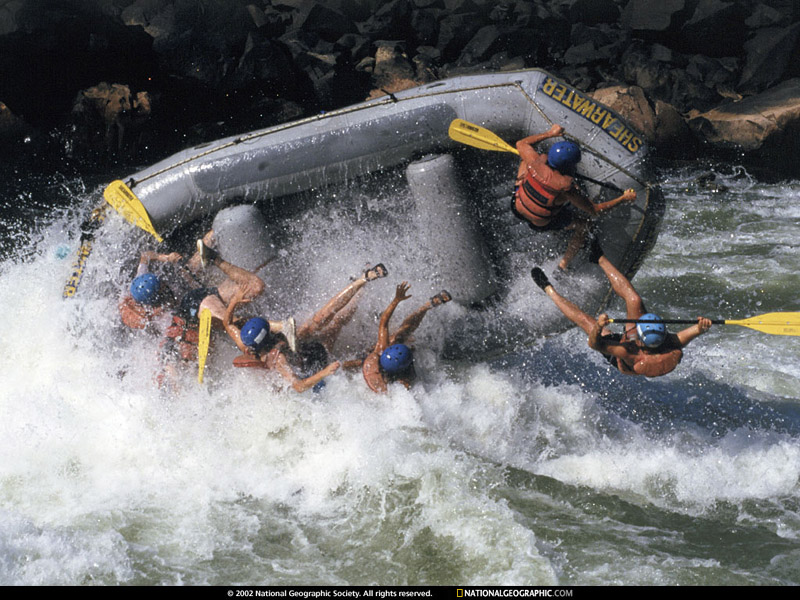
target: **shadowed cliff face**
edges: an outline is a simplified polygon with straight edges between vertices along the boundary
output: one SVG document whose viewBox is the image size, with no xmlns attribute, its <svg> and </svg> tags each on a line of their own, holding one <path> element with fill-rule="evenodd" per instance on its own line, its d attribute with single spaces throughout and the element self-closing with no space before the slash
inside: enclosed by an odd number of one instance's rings
<svg viewBox="0 0 800 600">
<path fill-rule="evenodd" d="M 718 2 L 707 0 L 329 0 L 0 0 L 0 99 L 6 106 L 0 137 L 6 150 L 27 138 L 28 145 L 80 159 L 153 161 L 186 145 L 355 103 L 368 97 L 459 74 L 541 67 L 586 92 L 610 86 L 632 89 L 639 99 L 629 116 L 650 112 L 638 121 L 653 121 L 652 130 L 644 132 L 662 155 L 685 158 L 712 150 L 722 153 L 751 148 L 754 161 L 770 136 L 745 142 L 706 136 L 707 127 L 682 127 L 680 123 L 724 104 L 763 93 L 798 74 L 799 16 L 795 3 L 784 0 Z M 86 109 L 86 95 L 124 85 L 133 100 L 112 115 L 107 108 Z"/>
</svg>

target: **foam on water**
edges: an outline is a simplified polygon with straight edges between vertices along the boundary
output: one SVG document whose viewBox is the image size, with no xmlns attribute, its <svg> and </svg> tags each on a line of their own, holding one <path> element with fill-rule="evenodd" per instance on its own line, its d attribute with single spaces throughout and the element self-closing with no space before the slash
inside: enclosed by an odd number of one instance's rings
<svg viewBox="0 0 800 600">
<path fill-rule="evenodd" d="M 335 373 L 320 394 L 295 394 L 271 374 L 229 368 L 235 349 L 215 331 L 205 384 L 197 384 L 194 368 L 182 372 L 176 393 L 160 393 L 152 380 L 157 366 L 156 339 L 120 328 L 115 303 L 127 284 L 137 252 L 151 243 L 116 217 L 109 218 L 96 242 L 78 297 L 64 301 L 60 294 L 70 266 L 57 249 L 79 243 L 66 237 L 77 217 L 55 216 L 14 259 L 0 262 L 0 306 L 9 307 L 0 328 L 0 356 L 0 582 L 7 584 L 555 584 L 796 583 L 800 508 L 795 500 L 800 477 L 798 341 L 722 326 L 691 344 L 678 371 L 659 381 L 624 379 L 587 347 L 584 333 L 571 329 L 502 362 L 442 363 L 439 354 L 442 332 L 464 311 L 453 302 L 428 314 L 418 336 L 419 385 L 377 396 L 368 391 L 359 374 Z M 678 194 L 678 182 L 658 244 L 635 281 L 651 308 L 676 319 L 704 314 L 729 318 L 776 310 L 797 310 L 794 274 L 800 270 L 794 244 L 796 214 L 779 208 L 797 187 L 755 188 L 739 192 Z M 402 278 L 413 282 L 409 311 L 439 288 L 409 230 L 402 226 L 403 204 L 388 214 L 366 193 L 354 207 L 301 217 L 276 234 L 291 247 L 325 249 L 312 255 L 284 250 L 263 272 L 269 288 L 252 310 L 303 320 L 369 262 L 386 262 L 391 277 L 369 284 L 339 346 L 358 352 L 374 343 L 376 320 Z M 501 310 L 529 323 L 553 307 L 530 282 L 523 254 Z M 731 224 L 716 222 L 707 194 L 733 212 Z M 762 236 L 755 217 L 770 214 L 777 222 Z M 579 285 L 568 279 L 558 284 L 568 297 L 578 297 Z M 732 558 L 726 547 L 749 547 L 748 558 Z M 715 251 L 713 273 L 696 254 Z"/>
</svg>

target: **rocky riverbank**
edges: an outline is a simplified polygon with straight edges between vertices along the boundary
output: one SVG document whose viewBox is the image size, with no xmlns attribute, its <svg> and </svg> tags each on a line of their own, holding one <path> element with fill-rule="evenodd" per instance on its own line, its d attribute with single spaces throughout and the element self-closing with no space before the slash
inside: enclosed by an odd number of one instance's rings
<svg viewBox="0 0 800 600">
<path fill-rule="evenodd" d="M 57 157 L 86 164 L 94 161 L 151 162 L 188 145 L 329 110 L 389 92 L 456 75 L 540 67 L 596 97 L 629 118 L 653 144 L 658 155 L 672 159 L 720 158 L 741 163 L 766 176 L 796 177 L 800 148 L 796 134 L 800 121 L 800 8 L 791 0 L 53 0 L 0 0 L 0 153 L 8 158 Z"/>
</svg>

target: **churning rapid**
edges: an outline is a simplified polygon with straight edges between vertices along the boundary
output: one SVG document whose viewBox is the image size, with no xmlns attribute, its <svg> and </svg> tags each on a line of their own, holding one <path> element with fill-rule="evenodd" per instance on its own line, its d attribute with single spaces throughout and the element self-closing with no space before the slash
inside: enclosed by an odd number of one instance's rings
<svg viewBox="0 0 800 600">
<path fill-rule="evenodd" d="M 719 325 L 691 344 L 676 372 L 653 381 L 622 377 L 586 346 L 586 336 L 574 327 L 492 360 L 456 363 L 441 360 L 442 340 L 464 310 L 453 302 L 429 313 L 416 338 L 421 385 L 378 396 L 369 391 L 359 374 L 335 373 L 320 393 L 296 394 L 270 375 L 231 368 L 234 346 L 215 331 L 204 384 L 197 384 L 196 371 L 183 372 L 179 388 L 166 395 L 154 383 L 158 339 L 120 327 L 117 307 L 140 251 L 154 242 L 113 213 L 98 235 L 77 296 L 64 300 L 61 295 L 79 241 L 75 233 L 96 198 L 96 182 L 7 174 L 2 190 L 0 299 L 6 315 L 0 324 L 0 455 L 0 583 L 7 585 L 68 584 L 438 585 L 799 584 L 800 575 L 800 339 Z M 741 318 L 772 311 L 798 311 L 800 183 L 760 184 L 736 168 L 710 170 L 665 170 L 660 175 L 668 206 L 659 238 L 634 281 L 649 308 L 667 318 Z M 408 310 L 437 291 L 437 274 L 426 265 L 412 229 L 404 226 L 403 198 L 387 213 L 370 189 L 353 185 L 354 208 L 321 204 L 314 217 L 298 218 L 276 234 L 286 249 L 264 270 L 267 291 L 254 307 L 278 319 L 293 313 L 301 322 L 369 262 L 385 262 L 391 275 L 369 285 L 340 342 L 343 352 L 374 344 L 377 317 L 403 279 L 412 283 Z M 495 312 L 530 324 L 553 306 L 529 278 L 530 262 L 521 251 L 512 258 L 507 295 Z M 568 296 L 575 283 L 563 276 L 558 287 Z M 574 279 L 593 266 L 576 264 Z M 622 316 L 621 306 L 612 302 L 610 316 Z M 542 265 L 552 273 L 556 255 Z"/>
</svg>

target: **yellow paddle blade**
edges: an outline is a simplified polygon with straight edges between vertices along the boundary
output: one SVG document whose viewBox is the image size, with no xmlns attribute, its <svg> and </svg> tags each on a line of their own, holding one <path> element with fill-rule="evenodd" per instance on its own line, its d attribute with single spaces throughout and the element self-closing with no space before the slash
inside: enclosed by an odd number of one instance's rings
<svg viewBox="0 0 800 600">
<path fill-rule="evenodd" d="M 209 347 L 210 338 L 211 320 L 212 316 L 209 309 L 203 309 L 200 314 L 199 321 L 198 362 L 199 360 L 198 382 L 203 383 L 204 370 Z"/>
<path fill-rule="evenodd" d="M 141 202 L 125 183 L 119 180 L 116 180 L 109 184 L 104 191 L 104 197 L 107 202 L 129 222 L 136 226 L 153 235 L 160 243 L 164 240 L 155 230 L 151 222 L 148 214 Z"/>
<path fill-rule="evenodd" d="M 796 336 L 800 335 L 800 312 L 774 312 L 739 320 L 724 320 L 725 325 L 738 325 L 746 327 L 770 334 L 777 335 L 787 335 Z"/>
<path fill-rule="evenodd" d="M 520 154 L 517 150 L 491 131 L 479 126 L 460 119 L 456 119 L 451 122 L 449 129 L 449 136 L 455 141 L 481 149 L 488 150 L 510 152 Z"/>
</svg>

